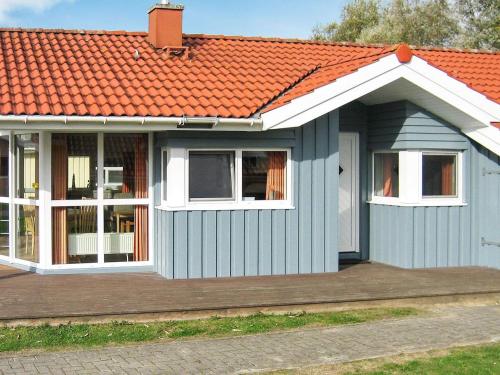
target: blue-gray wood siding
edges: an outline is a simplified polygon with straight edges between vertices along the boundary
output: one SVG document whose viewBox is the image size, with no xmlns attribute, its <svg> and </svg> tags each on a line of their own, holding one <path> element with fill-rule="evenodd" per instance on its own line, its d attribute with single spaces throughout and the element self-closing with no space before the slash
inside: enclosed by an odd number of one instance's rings
<svg viewBox="0 0 500 375">
<path fill-rule="evenodd" d="M 476 219 L 476 228 L 474 228 L 477 235 L 475 239 L 478 243 L 479 248 L 478 257 L 478 265 L 500 268 L 500 157 L 494 154 L 483 147 L 473 143 L 472 152 L 472 157 L 474 168 L 473 176 L 475 184 L 473 187 L 478 194 L 474 194 L 474 203 L 473 212 Z"/>
<path fill-rule="evenodd" d="M 225 147 L 292 147 L 293 199 L 294 209 L 286 210 L 181 211 L 173 212 L 155 209 L 155 223 L 154 250 L 156 271 L 169 278 L 192 278 L 290 274 L 305 273 L 334 272 L 338 270 L 337 240 L 338 236 L 338 146 L 339 112 L 335 111 L 299 128 L 291 130 L 241 133 L 234 132 L 204 132 L 198 131 L 186 132 L 172 131 L 155 134 L 155 160 L 160 160 L 160 150 L 163 146 L 216 148 Z M 155 203 L 160 204 L 160 162 L 155 164 Z"/>
<path fill-rule="evenodd" d="M 481 245 L 482 238 L 489 242 L 500 242 L 500 191 L 499 158 L 468 139 L 457 130 L 442 120 L 422 110 L 410 103 L 401 102 L 384 105 L 386 109 L 404 105 L 406 113 L 417 113 L 419 121 L 425 124 L 434 124 L 431 129 L 426 126 L 410 135 L 402 142 L 398 136 L 386 144 L 380 143 L 379 131 L 370 131 L 372 118 L 376 119 L 375 124 L 380 127 L 379 118 L 387 116 L 383 113 L 399 113 L 395 110 L 387 110 L 380 115 L 375 115 L 373 107 L 369 109 L 368 126 L 369 131 L 368 144 L 373 149 L 391 148 L 395 149 L 416 148 L 463 150 L 463 179 L 465 206 L 441 207 L 403 207 L 384 205 L 370 205 L 370 259 L 376 261 L 404 268 L 424 268 L 480 265 L 500 268 L 500 247 L 493 245 Z M 435 138 L 432 142 L 428 140 L 431 135 Z M 493 172 L 487 175 L 484 171 Z M 450 130 L 457 134 L 449 134 Z M 402 121 L 405 125 L 409 121 Z"/>
<path fill-rule="evenodd" d="M 401 101 L 379 105 L 370 106 L 368 110 L 368 140 L 369 148 L 373 150 L 396 149 L 449 149 L 458 150 L 467 148 L 468 142 L 467 137 L 456 130 L 453 126 L 412 103 L 405 101 Z"/>
</svg>

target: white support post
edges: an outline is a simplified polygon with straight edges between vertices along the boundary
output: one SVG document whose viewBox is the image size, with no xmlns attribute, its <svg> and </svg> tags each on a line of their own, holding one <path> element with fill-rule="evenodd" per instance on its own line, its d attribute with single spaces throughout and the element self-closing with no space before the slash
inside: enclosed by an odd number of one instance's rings
<svg viewBox="0 0 500 375">
<path fill-rule="evenodd" d="M 14 142 L 14 135 L 12 130 L 9 135 L 9 252 L 10 262 L 13 262 L 15 255 L 15 242 L 16 222 L 14 201 L 15 187 L 15 168 L 14 161 L 15 157 Z"/>
<path fill-rule="evenodd" d="M 98 263 L 103 264 L 104 262 L 104 203 L 103 205 L 104 192 L 103 188 L 104 182 L 103 174 L 104 168 L 104 135 L 101 131 L 98 134 L 97 161 L 97 196 L 98 200 L 97 213 L 98 246 Z"/>
<path fill-rule="evenodd" d="M 148 261 L 153 263 L 154 255 L 154 237 L 153 233 L 156 228 L 154 228 L 154 170 L 153 166 L 154 166 L 153 134 L 155 133 L 149 132 L 148 135 L 148 184 L 149 182 L 148 193 L 149 202 L 148 209 L 148 234 L 149 238 L 148 245 Z M 162 155 L 160 155 L 160 160 L 157 162 L 161 162 L 162 158 Z"/>
<path fill-rule="evenodd" d="M 39 216 L 38 220 L 39 242 L 39 263 L 42 268 L 46 268 L 51 265 L 52 261 L 51 240 L 51 230 L 52 216 L 50 204 L 51 194 L 51 134 L 45 131 L 39 133 L 39 194 L 38 198 L 39 202 Z"/>
</svg>

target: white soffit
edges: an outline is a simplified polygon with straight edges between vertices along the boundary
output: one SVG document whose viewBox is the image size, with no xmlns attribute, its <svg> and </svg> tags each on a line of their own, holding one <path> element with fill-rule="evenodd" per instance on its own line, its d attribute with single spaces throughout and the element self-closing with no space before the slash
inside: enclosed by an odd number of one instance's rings
<svg viewBox="0 0 500 375">
<path fill-rule="evenodd" d="M 400 63 L 395 55 L 390 55 L 320 88 L 293 100 L 289 103 L 268 112 L 262 114 L 264 130 L 272 129 L 298 127 L 346 104 L 358 99 L 368 104 L 376 104 L 398 100 L 406 99 L 439 116 L 461 129 L 470 137 L 500 156 L 500 132 L 489 124 L 493 121 L 500 121 L 500 105 L 436 68 L 414 55 L 410 63 Z"/>
<path fill-rule="evenodd" d="M 455 126 L 463 129 L 479 127 L 485 126 L 476 119 L 461 111 L 452 105 L 405 79 L 401 78 L 358 99 L 362 103 L 368 105 L 374 105 L 388 103 L 403 100 L 407 100 L 411 102 L 449 122 Z"/>
</svg>

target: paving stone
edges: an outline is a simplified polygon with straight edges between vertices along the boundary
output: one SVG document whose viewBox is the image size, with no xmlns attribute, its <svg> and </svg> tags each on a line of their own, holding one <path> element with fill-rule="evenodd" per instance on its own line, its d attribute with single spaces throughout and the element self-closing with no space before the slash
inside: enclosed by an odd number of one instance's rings
<svg viewBox="0 0 500 375">
<path fill-rule="evenodd" d="M 469 306 L 465 307 L 444 307 L 435 309 L 435 313 L 429 315 L 330 328 L 317 328 L 250 336 L 144 344 L 132 346 L 37 354 L 38 355 L 0 356 L 0 374 L 84 374 L 230 374 L 250 372 L 261 370 L 337 363 L 379 356 L 387 356 L 407 352 L 414 352 L 482 342 L 500 341 L 500 306 Z"/>
</svg>

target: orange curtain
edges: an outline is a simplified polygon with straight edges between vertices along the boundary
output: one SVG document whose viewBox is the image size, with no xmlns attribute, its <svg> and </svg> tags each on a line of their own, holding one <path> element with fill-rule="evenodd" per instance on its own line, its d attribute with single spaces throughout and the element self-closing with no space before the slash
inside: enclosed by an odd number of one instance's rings
<svg viewBox="0 0 500 375">
<path fill-rule="evenodd" d="M 266 191 L 266 200 L 285 200 L 286 178 L 286 152 L 267 152 L 268 160 L 267 176 Z"/>
<path fill-rule="evenodd" d="M 53 181 L 52 192 L 52 199 L 66 199 L 68 176 L 68 158 L 67 135 L 61 134 L 54 134 L 52 141 L 52 177 Z M 53 210 L 53 219 L 52 226 L 53 236 L 52 241 L 53 255 L 53 264 L 68 264 L 68 254 L 67 249 L 68 241 L 67 218 L 67 209 L 64 207 L 55 207 Z"/>
<path fill-rule="evenodd" d="M 454 170 L 453 165 L 453 160 L 446 160 L 448 161 L 443 161 L 441 165 L 441 180 L 442 178 L 441 185 L 441 194 L 444 195 L 452 195 L 454 194 L 453 189 L 453 174 Z"/>
<path fill-rule="evenodd" d="M 383 196 L 386 197 L 392 197 L 393 195 L 393 161 L 391 156 L 389 155 L 384 155 L 383 162 Z"/>
<path fill-rule="evenodd" d="M 147 135 L 140 135 L 136 137 L 135 146 L 135 160 L 134 164 L 135 184 L 135 198 L 147 198 L 148 194 L 147 164 L 148 154 L 148 140 Z M 135 220 L 134 243 L 134 261 L 148 261 L 148 206 L 138 205 L 135 208 Z"/>
</svg>

